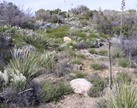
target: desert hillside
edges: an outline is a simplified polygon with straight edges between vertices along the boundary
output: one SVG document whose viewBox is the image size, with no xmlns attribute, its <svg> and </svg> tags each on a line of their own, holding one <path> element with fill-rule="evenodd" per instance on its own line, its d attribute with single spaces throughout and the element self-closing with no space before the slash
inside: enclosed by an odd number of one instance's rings
<svg viewBox="0 0 137 108">
<path fill-rule="evenodd" d="M 137 81 L 137 10 L 125 10 L 124 0 L 123 0 L 122 11 L 108 10 L 90 10 L 87 6 L 81 5 L 66 11 L 60 9 L 50 10 L 40 9 L 35 12 L 35 15 L 31 15 L 29 11 L 24 11 L 14 4 L 10 2 L 1 2 L 0 5 L 0 108 L 137 108 L 137 88 L 136 90 Z"/>
</svg>

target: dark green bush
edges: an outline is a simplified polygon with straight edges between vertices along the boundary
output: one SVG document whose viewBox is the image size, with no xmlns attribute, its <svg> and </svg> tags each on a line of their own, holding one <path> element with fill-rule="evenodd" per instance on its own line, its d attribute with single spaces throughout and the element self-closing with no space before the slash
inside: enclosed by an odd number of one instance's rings
<svg viewBox="0 0 137 108">
<path fill-rule="evenodd" d="M 99 64 L 95 63 L 97 64 L 91 64 L 91 68 L 93 68 L 95 70 L 103 70 L 108 68 L 109 67 L 104 64 Z"/>
<path fill-rule="evenodd" d="M 84 78 L 85 76 L 85 74 L 79 72 L 77 73 L 76 74 L 75 78 Z"/>
<path fill-rule="evenodd" d="M 60 84 L 44 84 L 43 88 L 44 100 L 46 102 L 54 101 L 57 102 L 63 95 L 67 95 L 73 93 L 73 92 L 72 88 L 68 85 L 66 85 L 62 83 Z"/>
</svg>

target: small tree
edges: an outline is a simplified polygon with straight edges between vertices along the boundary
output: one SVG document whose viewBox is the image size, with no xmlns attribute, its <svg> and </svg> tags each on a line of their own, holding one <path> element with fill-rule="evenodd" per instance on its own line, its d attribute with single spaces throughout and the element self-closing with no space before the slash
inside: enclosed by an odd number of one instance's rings
<svg viewBox="0 0 137 108">
<path fill-rule="evenodd" d="M 100 11 L 97 16 L 96 20 L 95 20 L 97 24 L 97 30 L 101 33 L 99 38 L 103 38 L 107 40 L 108 44 L 108 50 L 109 64 L 109 86 L 111 90 L 112 88 L 112 82 L 113 84 L 112 75 L 112 67 L 111 52 L 110 51 L 111 47 L 110 36 L 111 38 L 114 34 L 114 31 L 113 30 L 114 24 L 110 24 L 111 20 L 112 21 L 110 17 L 105 16 L 103 12 L 101 11 Z"/>
</svg>

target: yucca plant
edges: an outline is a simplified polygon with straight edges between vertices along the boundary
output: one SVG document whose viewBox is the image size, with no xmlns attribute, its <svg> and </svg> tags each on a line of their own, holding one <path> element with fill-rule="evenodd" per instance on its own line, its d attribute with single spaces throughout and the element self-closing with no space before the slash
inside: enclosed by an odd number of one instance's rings
<svg viewBox="0 0 137 108">
<path fill-rule="evenodd" d="M 32 54 L 30 55 L 25 58 L 17 58 L 11 59 L 9 65 L 8 64 L 7 69 L 9 73 L 14 71 L 15 73 L 17 69 L 22 75 L 26 77 L 27 81 L 29 81 L 33 79 L 34 78 L 39 75 L 42 70 L 42 68 L 38 65 L 39 59 L 38 55 L 36 54 Z"/>
<path fill-rule="evenodd" d="M 137 108 L 137 99 L 136 88 L 127 86 L 125 85 L 122 86 L 118 88 L 114 91 L 110 91 L 110 92 L 107 96 L 103 98 L 99 104 L 98 102 L 98 108 Z"/>
</svg>

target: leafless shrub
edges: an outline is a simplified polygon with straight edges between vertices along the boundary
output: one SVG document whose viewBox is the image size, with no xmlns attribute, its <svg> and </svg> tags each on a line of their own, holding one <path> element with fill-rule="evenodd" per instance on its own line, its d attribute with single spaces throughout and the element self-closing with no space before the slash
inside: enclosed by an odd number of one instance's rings
<svg viewBox="0 0 137 108">
<path fill-rule="evenodd" d="M 126 56 L 130 59 L 131 63 L 132 68 L 133 67 L 137 67 L 137 58 L 136 60 L 137 54 L 137 37 L 135 36 L 131 36 L 131 37 L 124 39 L 123 40 L 121 44 L 120 45 L 120 46 L 123 51 L 125 56 Z"/>
<path fill-rule="evenodd" d="M 7 37 L 5 36 L 1 33 L 0 34 L 0 67 L 3 66 L 4 66 L 5 62 L 5 60 L 9 58 L 10 56 L 10 51 L 9 50 L 13 47 L 12 43 L 12 39 L 5 38 Z"/>
<path fill-rule="evenodd" d="M 114 36 L 114 34 L 118 35 L 118 36 L 120 35 L 121 27 L 121 13 L 117 11 L 107 10 L 104 11 L 100 10 L 100 11 L 95 13 L 93 19 L 94 23 L 95 21 L 97 31 L 101 33 L 109 34 L 113 36 Z M 136 34 L 137 28 L 137 12 L 134 10 L 128 10 L 124 12 L 123 15 L 125 17 L 122 17 L 122 32 L 125 37 L 129 37 L 135 34 Z"/>
<path fill-rule="evenodd" d="M 81 43 L 77 43 L 75 47 L 78 49 L 83 49 L 88 48 L 87 44 L 83 42 L 79 42 Z"/>
<path fill-rule="evenodd" d="M 22 10 L 17 6 L 10 2 L 9 3 L 4 1 L 5 2 L 0 3 L 0 20 L 1 24 L 6 25 L 17 26 L 24 27 L 25 25 L 27 26 L 31 16 L 30 15 L 27 9 L 27 12 L 25 12 Z"/>
<path fill-rule="evenodd" d="M 38 105 L 41 101 L 42 97 L 41 92 L 41 88 L 39 84 L 35 82 L 33 82 L 31 83 L 29 88 L 24 90 L 25 91 L 18 92 L 14 90 L 10 89 L 4 91 L 0 93 L 0 102 L 4 104 L 8 107 L 10 106 L 19 107 L 28 107 L 32 105 Z"/>
<path fill-rule="evenodd" d="M 43 19 L 45 21 L 51 18 L 51 13 L 48 9 L 47 11 L 43 9 L 41 9 L 35 12 L 36 16 L 36 19 Z"/>
<path fill-rule="evenodd" d="M 68 65 L 68 62 L 66 62 L 62 61 L 64 62 L 59 62 L 55 70 L 55 72 L 54 72 L 57 77 L 64 76 L 69 73 L 72 69 L 72 67 L 69 63 Z"/>
<path fill-rule="evenodd" d="M 81 5 L 75 8 L 73 8 L 69 11 L 73 14 L 76 15 L 82 14 L 87 11 L 89 10 L 89 8 L 83 5 Z"/>
</svg>

